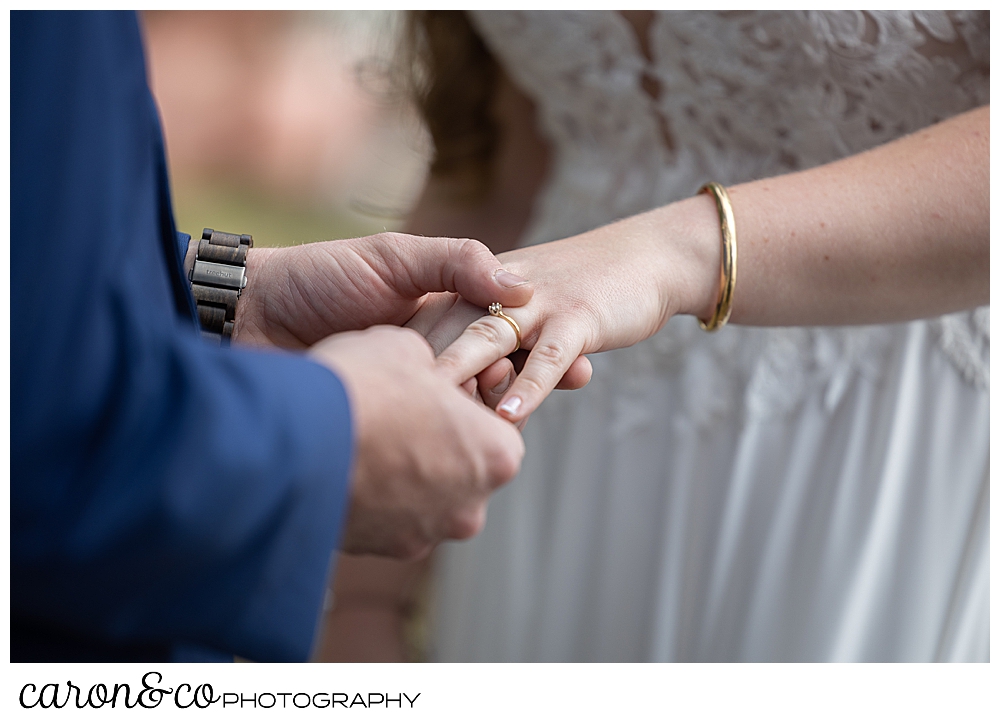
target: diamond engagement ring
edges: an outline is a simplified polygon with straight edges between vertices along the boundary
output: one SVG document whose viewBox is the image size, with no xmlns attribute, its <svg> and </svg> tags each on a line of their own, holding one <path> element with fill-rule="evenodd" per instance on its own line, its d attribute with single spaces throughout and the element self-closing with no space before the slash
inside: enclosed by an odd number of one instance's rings
<svg viewBox="0 0 1000 723">
<path fill-rule="evenodd" d="M 503 313 L 502 306 L 499 302 L 493 302 L 488 308 L 490 315 L 501 318 L 508 322 L 514 330 L 516 337 L 516 344 L 515 348 L 511 353 L 518 350 L 521 345 L 521 331 L 516 321 L 509 316 Z"/>
</svg>

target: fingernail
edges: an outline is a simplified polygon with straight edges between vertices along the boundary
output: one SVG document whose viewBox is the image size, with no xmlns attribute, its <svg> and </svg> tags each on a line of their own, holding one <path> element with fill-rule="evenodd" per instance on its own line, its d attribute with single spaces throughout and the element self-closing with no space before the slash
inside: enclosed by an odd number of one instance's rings
<svg viewBox="0 0 1000 723">
<path fill-rule="evenodd" d="M 498 410 L 505 412 L 511 415 L 516 414 L 522 403 L 522 401 L 518 396 L 513 396 L 509 398 L 502 404 L 497 407 Z"/>
<path fill-rule="evenodd" d="M 512 382 L 513 372 L 510 370 L 501 382 L 491 389 L 491 393 L 492 393 L 498 396 L 503 394 L 510 386 Z"/>
<path fill-rule="evenodd" d="M 501 268 L 494 273 L 495 280 L 502 286 L 509 288 L 515 287 L 527 283 L 527 280 Z"/>
</svg>

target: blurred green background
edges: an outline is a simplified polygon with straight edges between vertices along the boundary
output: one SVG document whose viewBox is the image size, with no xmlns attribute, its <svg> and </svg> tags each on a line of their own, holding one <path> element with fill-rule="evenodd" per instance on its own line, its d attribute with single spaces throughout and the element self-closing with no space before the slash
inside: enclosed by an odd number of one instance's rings
<svg viewBox="0 0 1000 723">
<path fill-rule="evenodd" d="M 174 185 L 174 212 L 178 229 L 197 237 L 205 227 L 236 233 L 247 233 L 253 236 L 255 245 L 270 247 L 288 246 L 325 240 L 356 237 L 398 228 L 400 224 L 399 220 L 379 219 L 360 215 L 332 205 L 325 207 L 314 204 L 297 204 L 285 198 L 251 187 L 228 185 L 217 180 L 209 183 L 187 182 Z"/>
</svg>

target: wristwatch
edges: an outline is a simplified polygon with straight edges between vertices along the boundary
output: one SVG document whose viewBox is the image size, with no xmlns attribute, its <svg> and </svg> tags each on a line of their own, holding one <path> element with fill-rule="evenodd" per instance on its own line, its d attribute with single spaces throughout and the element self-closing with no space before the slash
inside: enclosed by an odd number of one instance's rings
<svg viewBox="0 0 1000 723">
<path fill-rule="evenodd" d="M 247 251 L 253 246 L 252 236 L 246 234 L 240 235 L 216 231 L 205 228 L 200 240 L 191 239 L 185 259 L 185 266 L 197 306 L 198 316 L 202 335 L 205 339 L 221 345 L 229 345 L 232 336 L 237 302 L 247 283 L 246 270 Z"/>
</svg>

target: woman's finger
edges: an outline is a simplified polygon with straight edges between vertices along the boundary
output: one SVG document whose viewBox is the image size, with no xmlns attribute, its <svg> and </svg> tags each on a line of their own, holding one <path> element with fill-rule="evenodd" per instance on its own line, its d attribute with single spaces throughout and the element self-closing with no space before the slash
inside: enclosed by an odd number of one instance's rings
<svg viewBox="0 0 1000 723">
<path fill-rule="evenodd" d="M 573 341 L 573 335 L 549 328 L 543 330 L 539 339 L 533 346 L 522 370 L 497 408 L 497 412 L 509 420 L 516 423 L 524 419 L 535 410 L 561 380 L 582 351 L 582 343 Z"/>
<path fill-rule="evenodd" d="M 589 359 L 585 356 L 579 356 L 571 365 L 557 385 L 555 389 L 566 390 L 575 390 L 580 389 L 588 384 L 592 376 L 593 368 Z"/>
<path fill-rule="evenodd" d="M 509 356 L 499 360 L 478 375 L 477 378 L 481 399 L 490 408 L 495 408 L 517 377 L 516 366 Z M 576 390 L 588 385 L 592 375 L 592 366 L 587 356 L 581 356 L 576 359 L 556 386 L 559 390 Z M 524 419 L 518 426 L 519 430 L 528 419 Z M 525 360 L 528 354 L 525 350 Z"/>
<path fill-rule="evenodd" d="M 555 388 L 561 390 L 577 390 L 587 385 L 592 377 L 593 369 L 589 358 L 581 355 L 571 365 Z M 512 363 L 515 373 L 519 374 L 523 368 L 530 352 L 526 349 L 521 349 L 507 356 Z"/>
<path fill-rule="evenodd" d="M 447 313 L 439 317 L 425 336 L 437 356 L 440 354 L 451 344 L 458 339 L 469 325 L 483 316 L 485 310 L 458 297 Z"/>
<path fill-rule="evenodd" d="M 517 338 L 511 324 L 501 318 L 492 316 L 483 316 L 468 325 L 458 338 L 437 357 L 437 368 L 453 383 L 460 384 L 475 376 L 495 362 L 513 351 L 517 345 Z"/>
</svg>

